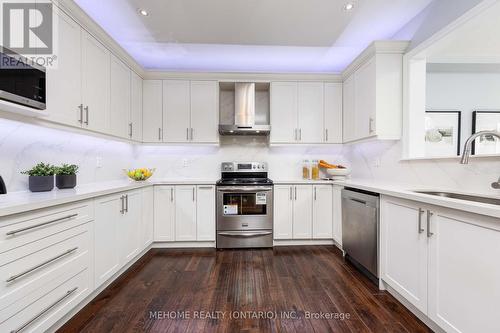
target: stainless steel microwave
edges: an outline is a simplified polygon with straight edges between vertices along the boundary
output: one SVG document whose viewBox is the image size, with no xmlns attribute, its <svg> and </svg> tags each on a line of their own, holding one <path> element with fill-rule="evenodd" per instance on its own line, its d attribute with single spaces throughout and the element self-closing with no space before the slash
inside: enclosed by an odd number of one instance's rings
<svg viewBox="0 0 500 333">
<path fill-rule="evenodd" d="M 22 105 L 42 110 L 46 109 L 46 72 L 44 67 L 29 63 L 25 58 L 16 54 L 3 47 L 0 51 L 0 99 Z"/>
</svg>

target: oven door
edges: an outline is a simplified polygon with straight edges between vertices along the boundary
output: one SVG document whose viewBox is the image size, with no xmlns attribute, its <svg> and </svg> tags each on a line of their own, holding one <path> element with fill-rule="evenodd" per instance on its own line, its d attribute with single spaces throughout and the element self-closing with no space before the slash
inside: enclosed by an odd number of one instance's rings
<svg viewBox="0 0 500 333">
<path fill-rule="evenodd" d="M 253 230 L 272 229 L 273 225 L 273 190 L 272 186 L 236 186 L 232 187 L 217 187 L 217 230 Z"/>
</svg>

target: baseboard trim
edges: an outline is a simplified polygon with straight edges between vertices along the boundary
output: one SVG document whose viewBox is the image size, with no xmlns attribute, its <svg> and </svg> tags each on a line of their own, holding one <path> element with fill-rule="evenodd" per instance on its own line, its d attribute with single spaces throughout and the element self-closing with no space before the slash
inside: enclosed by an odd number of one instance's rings
<svg viewBox="0 0 500 333">
<path fill-rule="evenodd" d="M 216 246 L 216 242 L 214 241 L 197 241 L 181 242 L 178 241 L 174 242 L 156 242 L 152 244 L 152 248 L 215 248 Z"/>
<path fill-rule="evenodd" d="M 436 333 L 447 333 L 435 323 L 426 315 L 419 310 L 412 304 L 409 302 L 401 295 L 389 285 L 381 279 L 381 282 L 386 290 L 388 292 L 398 301 L 402 304 L 410 311 L 420 320 Z"/>
<path fill-rule="evenodd" d="M 321 240 L 274 240 L 273 242 L 273 246 L 299 246 L 318 245 L 333 245 L 335 244 L 333 240 L 331 239 L 325 239 Z"/>
</svg>

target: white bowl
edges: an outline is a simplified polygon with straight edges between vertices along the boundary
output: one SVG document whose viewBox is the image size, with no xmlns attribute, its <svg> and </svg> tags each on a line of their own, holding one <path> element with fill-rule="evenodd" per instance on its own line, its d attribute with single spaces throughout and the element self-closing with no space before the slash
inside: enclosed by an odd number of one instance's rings
<svg viewBox="0 0 500 333">
<path fill-rule="evenodd" d="M 349 168 L 343 168 L 345 169 L 337 168 L 332 168 L 330 169 L 326 169 L 327 174 L 328 174 L 335 177 L 341 176 L 345 177 L 349 175 L 350 175 L 351 171 Z"/>
</svg>

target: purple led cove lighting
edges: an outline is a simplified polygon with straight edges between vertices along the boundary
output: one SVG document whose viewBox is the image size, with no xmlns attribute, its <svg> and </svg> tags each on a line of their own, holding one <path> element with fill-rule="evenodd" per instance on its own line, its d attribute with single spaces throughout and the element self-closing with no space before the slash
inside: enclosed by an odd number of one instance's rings
<svg viewBox="0 0 500 333">
<path fill-rule="evenodd" d="M 173 42 L 156 42 L 144 24 L 147 19 L 138 13 L 138 9 L 132 6 L 133 1 L 113 0 L 102 1 L 92 0 L 75 0 L 77 4 L 99 24 L 135 59 L 144 67 L 148 69 L 179 71 L 261 72 L 323 72 L 328 73 L 341 71 L 374 40 L 390 39 L 409 21 L 426 7 L 433 0 L 355 0 L 355 9 L 348 13 L 354 16 L 332 47 L 309 47 L 219 44 L 185 44 Z"/>
</svg>

